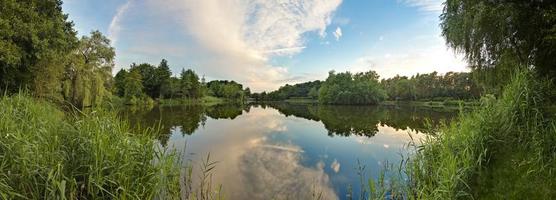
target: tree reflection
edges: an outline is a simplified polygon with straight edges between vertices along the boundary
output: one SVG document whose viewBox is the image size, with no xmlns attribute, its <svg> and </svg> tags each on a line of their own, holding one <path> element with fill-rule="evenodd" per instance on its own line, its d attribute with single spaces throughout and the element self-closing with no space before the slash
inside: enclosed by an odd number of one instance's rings
<svg viewBox="0 0 556 200">
<path fill-rule="evenodd" d="M 310 104 L 273 103 L 264 105 L 277 109 L 281 113 L 287 116 L 293 115 L 293 116 L 322 122 L 328 131 L 330 136 L 346 136 L 355 135 L 372 137 L 378 132 L 378 126 L 387 126 L 392 127 L 398 130 L 410 130 L 428 133 L 435 129 L 445 121 L 451 120 L 458 113 L 451 111 L 445 111 L 426 108 L 410 107 L 378 106 L 337 106 Z"/>
<path fill-rule="evenodd" d="M 204 125 L 208 117 L 215 119 L 234 119 L 244 111 L 248 112 L 248 108 L 243 108 L 246 106 L 230 105 L 220 105 L 207 107 L 199 105 L 183 105 L 181 106 L 157 106 L 149 108 L 141 107 L 126 107 L 119 111 L 119 115 L 130 122 L 131 126 L 137 129 L 152 128 L 157 129 L 159 133 L 159 140 L 164 145 L 166 144 L 173 130 L 179 130 L 182 135 L 190 135 L 196 131 L 199 127 Z"/>
<path fill-rule="evenodd" d="M 285 116 L 293 116 L 323 123 L 328 132 L 328 136 L 347 136 L 354 135 L 372 137 L 378 132 L 380 126 L 388 126 L 400 130 L 409 130 L 427 133 L 439 126 L 442 122 L 451 120 L 457 113 L 424 108 L 410 107 L 376 106 L 338 106 L 311 104 L 273 103 L 269 104 L 238 105 L 234 104 L 222 104 L 208 107 L 199 105 L 175 106 L 157 106 L 149 108 L 126 107 L 119 112 L 121 117 L 128 120 L 134 128 L 152 128 L 159 129 L 161 143 L 165 145 L 173 131 L 180 131 L 182 135 L 192 135 L 199 127 L 204 125 L 208 117 L 215 119 L 234 119 L 244 113 L 248 113 L 252 106 L 265 109 L 269 107 L 277 110 Z"/>
</svg>

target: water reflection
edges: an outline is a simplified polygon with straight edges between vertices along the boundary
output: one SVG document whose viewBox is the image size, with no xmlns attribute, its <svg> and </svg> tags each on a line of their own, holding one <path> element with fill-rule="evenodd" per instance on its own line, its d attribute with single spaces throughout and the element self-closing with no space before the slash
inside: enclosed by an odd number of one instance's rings
<svg viewBox="0 0 556 200">
<path fill-rule="evenodd" d="M 214 176 L 214 182 L 222 184 L 225 196 L 229 199 L 310 199 L 314 192 L 320 193 L 327 199 L 345 199 L 348 192 L 348 185 L 352 185 L 353 195 L 358 197 L 359 187 L 359 177 L 354 169 L 358 158 L 367 168 L 369 177 L 376 178 L 386 161 L 393 163 L 399 162 L 401 153 L 409 138 L 408 134 L 419 134 L 428 130 L 427 125 L 436 126 L 442 121 L 451 119 L 456 113 L 414 108 L 355 106 L 325 106 L 305 104 L 289 104 L 281 103 L 258 105 L 221 105 L 209 107 L 190 106 L 155 107 L 148 110 L 121 110 L 121 116 L 130 120 L 133 126 L 147 127 L 160 125 L 162 129 L 160 140 L 163 145 L 180 150 L 184 149 L 188 152 L 186 160 L 200 161 L 209 152 L 214 160 L 219 161 Z"/>
<path fill-rule="evenodd" d="M 171 129 L 177 126 L 183 135 L 190 135 L 196 131 L 199 127 L 204 125 L 208 117 L 215 119 L 234 119 L 244 113 L 248 113 L 251 107 L 274 108 L 287 117 L 293 116 L 323 123 L 328 132 L 328 136 L 348 136 L 355 135 L 372 137 L 378 132 L 378 126 L 387 126 L 395 128 L 397 130 L 408 130 L 427 133 L 439 126 L 442 123 L 446 123 L 455 117 L 456 113 L 425 108 L 411 107 L 373 106 L 337 106 L 306 104 L 274 103 L 272 104 L 261 104 L 245 105 L 223 104 L 207 107 L 197 105 L 179 106 L 169 106 L 155 107 L 151 109 L 141 109 L 129 108 L 122 111 L 121 115 L 130 120 L 132 125 L 136 125 L 154 127 L 160 123 L 162 130 L 161 140 L 165 143 L 164 137 L 172 133 Z"/>
</svg>

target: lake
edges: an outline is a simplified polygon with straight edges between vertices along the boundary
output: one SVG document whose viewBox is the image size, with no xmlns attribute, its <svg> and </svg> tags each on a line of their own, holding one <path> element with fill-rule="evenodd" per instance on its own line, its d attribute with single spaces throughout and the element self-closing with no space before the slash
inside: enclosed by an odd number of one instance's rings
<svg viewBox="0 0 556 200">
<path fill-rule="evenodd" d="M 184 160 L 190 160 L 197 169 L 210 152 L 210 161 L 218 161 L 213 172 L 212 183 L 222 185 L 224 196 L 229 199 L 310 199 L 315 192 L 321 194 L 327 199 L 347 199 L 350 192 L 356 199 L 360 193 L 360 172 L 364 178 L 377 178 L 386 166 L 393 165 L 398 166 L 404 155 L 412 154 L 413 148 L 407 144 L 412 140 L 416 142 L 444 122 L 448 122 L 456 116 L 458 112 L 413 107 L 377 106 L 330 106 L 307 104 L 274 103 L 270 104 L 198 106 L 156 106 L 151 109 L 126 109 L 119 113 L 134 126 L 149 127 L 160 126 L 161 132 L 159 138 L 160 144 L 182 152 L 185 148 Z M 356 170 L 362 166 L 365 170 Z"/>
</svg>

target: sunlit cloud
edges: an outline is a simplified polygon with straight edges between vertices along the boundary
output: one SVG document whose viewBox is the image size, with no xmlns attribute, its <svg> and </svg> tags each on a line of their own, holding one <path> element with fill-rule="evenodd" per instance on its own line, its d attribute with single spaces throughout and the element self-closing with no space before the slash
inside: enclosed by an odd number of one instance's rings
<svg viewBox="0 0 556 200">
<path fill-rule="evenodd" d="M 400 2 L 412 7 L 416 7 L 422 11 L 434 13 L 439 13 L 441 12 L 443 8 L 443 4 L 444 0 L 398 0 L 398 2 Z"/>
<path fill-rule="evenodd" d="M 128 0 L 126 3 L 121 6 L 117 8 L 116 13 L 113 17 L 109 25 L 108 32 L 108 37 L 111 41 L 112 45 L 116 44 L 118 40 L 119 34 L 122 28 L 121 25 L 121 20 L 125 13 L 129 8 L 132 2 L 132 0 Z"/>
<path fill-rule="evenodd" d="M 437 45 L 403 49 L 398 50 L 394 53 L 375 54 L 371 54 L 359 58 L 354 62 L 352 66 L 347 68 L 347 70 L 358 72 L 373 70 L 377 72 L 382 78 L 388 78 L 396 76 L 394 75 L 411 76 L 417 74 L 430 73 L 435 71 L 441 73 L 445 73 L 451 71 L 469 71 L 467 64 L 462 56 L 454 53 L 454 51 L 449 49 L 440 41 Z"/>
<path fill-rule="evenodd" d="M 337 42 L 340 38 L 341 36 L 342 38 L 342 31 L 340 27 L 337 27 L 335 31 L 334 30 L 333 34 Z"/>
<path fill-rule="evenodd" d="M 336 160 L 338 159 L 334 159 L 334 160 L 331 164 L 330 168 L 336 173 L 338 173 L 340 170 L 340 163 Z"/>
<path fill-rule="evenodd" d="M 288 56 L 300 53 L 305 47 L 304 33 L 314 32 L 324 39 L 327 26 L 331 23 L 334 12 L 341 3 L 341 0 L 311 0 L 277 1 L 254 0 L 250 1 L 186 0 L 154 1 L 150 4 L 157 9 L 162 10 L 170 17 L 179 21 L 183 29 L 184 33 L 194 38 L 200 49 L 205 55 L 197 61 L 207 73 L 217 77 L 224 77 L 237 80 L 251 86 L 255 91 L 275 89 L 281 84 L 280 80 L 286 80 L 290 75 L 287 69 L 282 66 L 270 65 L 269 59 L 276 56 Z"/>
</svg>

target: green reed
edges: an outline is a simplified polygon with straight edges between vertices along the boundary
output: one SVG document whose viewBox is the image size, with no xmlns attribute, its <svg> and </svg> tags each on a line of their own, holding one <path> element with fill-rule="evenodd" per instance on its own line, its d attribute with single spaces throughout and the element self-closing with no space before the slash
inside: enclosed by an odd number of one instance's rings
<svg viewBox="0 0 556 200">
<path fill-rule="evenodd" d="M 460 199 L 493 198 L 501 199 L 530 198 L 544 199 L 556 197 L 556 160 L 556 123 L 550 113 L 542 110 L 550 104 L 547 93 L 552 88 L 547 81 L 540 80 L 528 71 L 523 71 L 514 77 L 499 100 L 489 96 L 483 98 L 481 107 L 471 112 L 461 112 L 459 119 L 440 129 L 440 133 L 425 139 L 414 157 L 410 159 L 406 170 L 409 178 L 405 197 L 415 199 Z"/>
<path fill-rule="evenodd" d="M 51 104 L 22 94 L 0 97 L 0 199 L 196 199 L 208 199 L 203 196 L 199 198 L 183 194 L 186 187 L 179 184 L 192 177 L 186 175 L 191 166 L 184 163 L 178 153 L 161 147 L 155 140 L 156 131 L 152 129 L 135 130 L 122 121 L 112 112 L 100 110 L 83 113 L 77 111 L 72 114 L 61 111 Z M 204 194 L 209 194 L 214 191 L 207 190 Z"/>
</svg>

